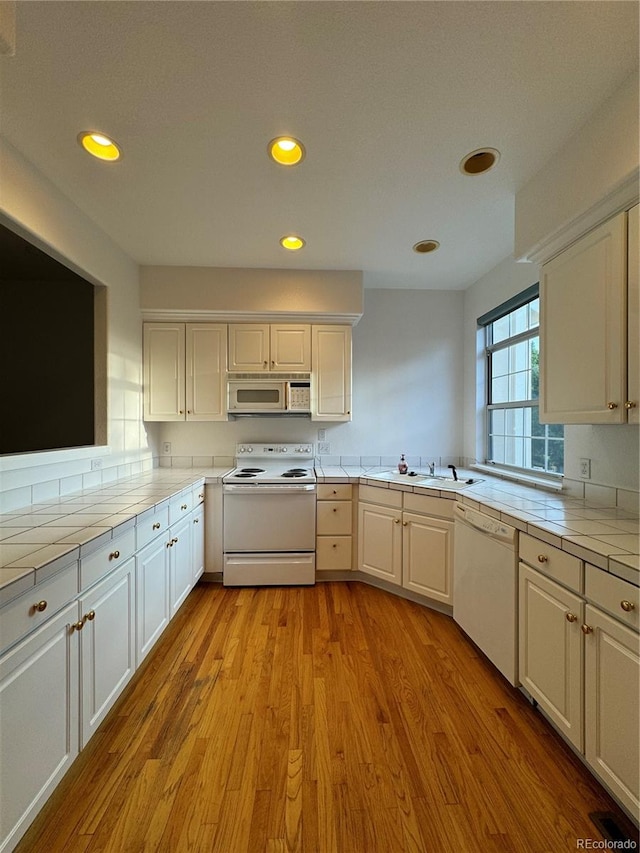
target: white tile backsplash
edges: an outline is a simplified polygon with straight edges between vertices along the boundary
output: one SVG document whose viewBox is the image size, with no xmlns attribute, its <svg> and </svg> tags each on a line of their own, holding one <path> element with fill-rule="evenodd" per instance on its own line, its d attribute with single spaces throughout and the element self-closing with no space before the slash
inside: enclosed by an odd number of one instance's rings
<svg viewBox="0 0 640 853">
<path fill-rule="evenodd" d="M 599 504 L 605 506 L 616 506 L 616 501 L 617 497 L 615 488 L 608 486 L 599 485 L 588 482 L 585 485 L 585 499 L 591 503 Z"/>
</svg>

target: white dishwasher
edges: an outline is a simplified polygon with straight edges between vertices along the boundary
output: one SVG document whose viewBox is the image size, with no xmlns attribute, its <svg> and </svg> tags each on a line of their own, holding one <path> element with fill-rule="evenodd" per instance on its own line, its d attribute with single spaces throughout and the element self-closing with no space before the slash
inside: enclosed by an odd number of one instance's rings
<svg viewBox="0 0 640 853">
<path fill-rule="evenodd" d="M 518 530 L 499 520 L 465 505 L 457 504 L 454 508 L 455 531 L 454 536 L 454 574 L 453 617 L 463 630 L 484 653 L 513 686 L 519 686 L 518 671 L 517 598 L 518 593 L 516 544 Z"/>
</svg>

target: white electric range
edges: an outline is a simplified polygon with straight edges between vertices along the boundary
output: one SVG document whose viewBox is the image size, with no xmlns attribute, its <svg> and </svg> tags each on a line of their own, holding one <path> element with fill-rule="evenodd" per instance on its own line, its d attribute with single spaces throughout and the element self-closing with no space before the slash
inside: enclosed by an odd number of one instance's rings
<svg viewBox="0 0 640 853">
<path fill-rule="evenodd" d="M 280 585 L 309 585 L 315 583 L 316 482 L 313 464 L 313 445 L 303 442 L 266 444 L 257 442 L 239 444 L 236 449 L 237 467 L 223 478 L 223 584 L 233 586 Z"/>
</svg>

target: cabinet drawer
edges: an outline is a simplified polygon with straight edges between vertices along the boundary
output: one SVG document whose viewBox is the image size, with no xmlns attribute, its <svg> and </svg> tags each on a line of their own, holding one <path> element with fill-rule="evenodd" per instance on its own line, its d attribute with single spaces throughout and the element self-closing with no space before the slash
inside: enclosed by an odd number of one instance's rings
<svg viewBox="0 0 640 853">
<path fill-rule="evenodd" d="M 521 560 L 576 592 L 582 592 L 582 586 L 583 576 L 582 563 L 580 559 L 527 534 L 521 533 L 519 537 L 519 555 Z"/>
<path fill-rule="evenodd" d="M 102 577 L 122 564 L 135 553 L 136 530 L 133 528 L 122 535 L 112 540 L 106 545 L 87 557 L 80 560 L 80 586 L 83 591 Z"/>
<path fill-rule="evenodd" d="M 317 494 L 318 500 L 352 500 L 352 484 L 318 484 L 317 489 Z"/>
<path fill-rule="evenodd" d="M 352 528 L 352 503 L 345 501 L 322 501 L 317 504 L 317 535 L 342 535 L 351 534 Z"/>
<path fill-rule="evenodd" d="M 632 584 L 607 573 L 587 563 L 585 567 L 585 597 L 593 604 L 603 609 L 619 620 L 637 631 L 640 626 L 640 589 Z"/>
<path fill-rule="evenodd" d="M 169 508 L 169 524 L 172 525 L 188 514 L 192 508 L 193 498 L 193 491 L 187 490 L 170 501 Z"/>
<path fill-rule="evenodd" d="M 404 493 L 404 509 L 407 510 L 424 514 L 434 517 L 438 517 L 448 519 L 453 519 L 453 511 L 456 501 L 444 498 L 441 498 L 413 493 Z"/>
<path fill-rule="evenodd" d="M 138 516 L 136 527 L 136 550 L 139 550 L 168 528 L 169 524 L 169 510 L 167 505 L 159 509 L 150 510 Z"/>
<path fill-rule="evenodd" d="M 403 492 L 399 490 L 395 490 L 382 487 L 381 488 L 365 485 L 359 486 L 359 502 L 375 503 L 380 505 L 398 509 L 402 507 L 402 500 Z"/>
<path fill-rule="evenodd" d="M 205 486 L 204 482 L 192 488 L 191 495 L 191 500 L 192 508 L 196 507 L 204 501 L 205 495 Z"/>
<path fill-rule="evenodd" d="M 47 580 L 34 586 L 0 610 L 0 652 L 37 627 L 48 619 L 78 594 L 78 561 L 74 562 Z"/>
<path fill-rule="evenodd" d="M 352 568 L 352 536 L 321 536 L 317 538 L 316 547 L 316 570 L 350 571 Z"/>
</svg>

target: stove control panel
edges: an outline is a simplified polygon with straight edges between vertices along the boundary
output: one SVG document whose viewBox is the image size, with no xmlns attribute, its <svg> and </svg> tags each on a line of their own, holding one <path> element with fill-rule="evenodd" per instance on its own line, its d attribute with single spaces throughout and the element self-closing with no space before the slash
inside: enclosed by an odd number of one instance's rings
<svg viewBox="0 0 640 853">
<path fill-rule="evenodd" d="M 236 457 L 242 458 L 251 455 L 261 458 L 268 458 L 270 457 L 278 459 L 291 458 L 303 458 L 308 459 L 313 456 L 313 443 L 294 443 L 292 444 L 281 444 L 279 443 L 266 445 L 257 443 L 245 444 L 238 444 L 236 448 Z"/>
</svg>

